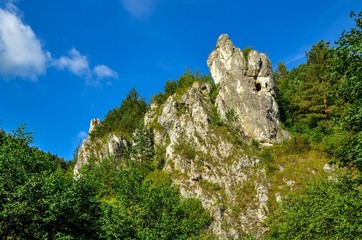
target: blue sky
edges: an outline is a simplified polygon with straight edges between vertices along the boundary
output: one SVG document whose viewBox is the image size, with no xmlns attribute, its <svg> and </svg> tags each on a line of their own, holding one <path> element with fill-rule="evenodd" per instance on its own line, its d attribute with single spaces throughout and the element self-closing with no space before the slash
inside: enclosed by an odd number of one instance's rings
<svg viewBox="0 0 362 240">
<path fill-rule="evenodd" d="M 223 33 L 227 33 L 238 47 L 243 48 L 251 46 L 261 52 L 266 52 L 275 67 L 278 62 L 285 62 L 289 69 L 305 61 L 304 53 L 319 40 L 336 41 L 342 31 L 354 26 L 349 16 L 350 11 L 358 12 L 362 10 L 360 0 L 298 0 L 294 1 L 242 0 L 63 0 L 29 0 L 7 1 L 0 0 L 0 127 L 9 132 L 25 122 L 28 131 L 34 132 L 35 146 L 69 160 L 88 130 L 90 119 L 104 117 L 107 111 L 119 105 L 122 100 L 132 87 L 148 100 L 154 94 L 160 91 L 167 80 L 177 79 L 187 67 L 193 70 L 197 69 L 202 73 L 208 73 L 206 62 L 208 54 L 214 49 L 218 36 Z"/>
</svg>

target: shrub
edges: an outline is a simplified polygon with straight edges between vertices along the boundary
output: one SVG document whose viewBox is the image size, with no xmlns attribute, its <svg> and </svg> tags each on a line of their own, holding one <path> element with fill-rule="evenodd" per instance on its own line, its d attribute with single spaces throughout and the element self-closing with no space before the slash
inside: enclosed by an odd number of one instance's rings
<svg viewBox="0 0 362 240">
<path fill-rule="evenodd" d="M 335 181 L 326 180 L 312 184 L 305 189 L 302 193 L 293 193 L 283 201 L 274 215 L 269 221 L 269 225 L 271 228 L 270 237 L 277 239 L 356 239 L 357 236 L 362 236 L 362 192 L 357 183 L 349 178 L 344 176 Z"/>
<path fill-rule="evenodd" d="M 189 138 L 184 135 L 180 137 L 177 142 L 174 146 L 174 151 L 179 154 L 183 157 L 189 160 L 191 160 L 195 158 L 196 154 L 195 145 L 194 141 L 190 138 Z"/>
<path fill-rule="evenodd" d="M 184 74 L 177 80 L 173 80 L 167 81 L 164 87 L 164 93 L 158 93 L 157 95 L 153 96 L 152 101 L 153 102 L 157 103 L 159 105 L 163 104 L 168 98 L 170 96 L 174 94 L 182 95 L 184 93 L 197 81 L 201 82 L 205 82 L 209 83 L 213 86 L 215 86 L 210 75 L 200 74 L 199 74 L 197 70 L 194 74 L 190 69 L 187 68 Z M 215 92 L 216 88 L 217 87 L 212 87 L 213 92 Z"/>
<path fill-rule="evenodd" d="M 292 153 L 297 154 L 309 151 L 311 148 L 308 138 L 302 135 L 295 135 L 290 139 L 286 141 L 283 142 L 283 147 L 286 153 Z"/>
</svg>

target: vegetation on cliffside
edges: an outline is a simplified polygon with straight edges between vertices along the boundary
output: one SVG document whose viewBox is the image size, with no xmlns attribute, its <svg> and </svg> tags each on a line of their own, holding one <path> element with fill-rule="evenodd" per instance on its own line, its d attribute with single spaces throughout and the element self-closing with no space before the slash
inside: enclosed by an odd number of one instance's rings
<svg viewBox="0 0 362 240">
<path fill-rule="evenodd" d="M 343 34 L 332 48 L 329 43 L 321 41 L 314 45 L 307 54 L 307 62 L 287 72 L 281 63 L 276 74 L 280 108 L 282 113 L 282 120 L 289 131 L 302 134 L 315 143 L 320 143 L 320 147 L 324 149 L 335 161 L 347 166 L 353 166 L 362 171 L 362 48 L 362 13 L 351 15 L 355 17 L 356 26 Z"/>
<path fill-rule="evenodd" d="M 169 97 L 174 94 L 181 95 L 187 91 L 192 85 L 194 83 L 198 81 L 199 82 L 206 82 L 211 84 L 214 86 L 213 80 L 212 79 L 210 75 L 200 74 L 199 74 L 197 70 L 194 74 L 190 69 L 187 68 L 184 74 L 177 80 L 173 80 L 167 81 L 164 87 L 164 92 L 160 92 L 153 96 L 152 99 L 152 103 L 154 103 L 158 105 L 162 105 L 167 99 Z"/>
<path fill-rule="evenodd" d="M 92 134 L 91 138 L 100 138 L 111 132 L 122 133 L 131 143 L 121 162 L 111 158 L 104 159 L 100 163 L 86 165 L 75 180 L 72 171 L 72 165 L 57 157 L 30 146 L 32 142 L 31 134 L 26 133 L 23 126 L 13 133 L 0 132 L 0 239 L 197 239 L 209 237 L 205 232 L 212 220 L 199 200 L 181 197 L 169 174 L 162 171 L 166 150 L 159 146 L 155 148 L 150 138 L 151 133 L 144 129 L 143 120 L 149 106 L 133 88 L 119 106 L 109 111 L 105 118 Z M 280 63 L 276 72 L 279 105 L 284 126 L 292 135 L 292 139 L 273 146 L 263 146 L 255 140 L 248 145 L 240 135 L 235 135 L 232 125 L 236 114 L 231 111 L 226 114 L 226 122 L 222 121 L 216 109 L 210 109 L 210 126 L 219 134 L 233 139 L 233 143 L 240 145 L 245 153 L 259 158 L 267 176 L 269 196 L 269 218 L 265 223 L 269 229 L 262 238 L 277 239 L 358 239 L 362 234 L 362 79 L 362 13 L 351 15 L 355 18 L 356 26 L 343 34 L 333 47 L 323 40 L 314 45 L 307 54 L 307 62 L 289 71 Z M 188 71 L 176 81 L 168 81 L 162 92 L 153 97 L 153 103 L 160 107 L 171 95 L 182 95 L 195 81 L 211 83 L 210 97 L 213 102 L 217 88 L 212 82 L 209 75 L 201 75 Z M 185 138 L 174 147 L 174 151 L 191 161 L 196 155 L 193 142 Z M 240 199 L 249 199 L 248 192 L 254 192 L 256 187 L 245 184 L 245 188 L 234 190 L 240 192 Z M 211 191 L 224 191 L 221 186 L 196 178 Z M 334 163 L 334 170 L 320 171 L 325 162 Z M 241 202 L 235 204 L 237 213 L 246 204 Z M 291 183 L 286 180 L 298 176 L 297 180 Z M 286 182 L 287 187 L 281 188 L 280 182 Z M 179 105 L 180 115 L 184 109 Z M 335 171 L 330 176 L 327 171 Z M 278 194 L 283 196 L 277 201 Z"/>
<path fill-rule="evenodd" d="M 288 130 L 299 136 L 303 136 L 310 144 L 311 148 L 322 150 L 325 156 L 342 168 L 337 171 L 341 172 L 339 177 L 314 183 L 300 192 L 293 193 L 284 200 L 270 219 L 271 233 L 272 238 L 279 239 L 355 239 L 362 235 L 361 221 L 362 203 L 361 173 L 362 167 L 362 12 L 357 15 L 351 14 L 355 18 L 356 26 L 343 34 L 332 48 L 327 42 L 322 41 L 313 46 L 307 54 L 307 63 L 299 66 L 288 72 L 283 64 L 278 66 L 277 77 L 277 85 L 279 96 L 279 102 L 282 113 L 282 119 Z"/>
<path fill-rule="evenodd" d="M 0 239 L 185 239 L 197 236 L 207 227 L 211 219 L 206 211 L 202 207 L 200 201 L 191 198 L 187 199 L 182 198 L 167 174 L 156 169 L 151 169 L 137 161 L 131 161 L 126 165 L 112 159 L 104 159 L 99 165 L 89 164 L 82 169 L 81 175 L 74 179 L 71 168 L 64 168 L 64 161 L 53 155 L 45 153 L 29 145 L 32 141 L 31 135 L 25 132 L 22 126 L 15 133 L 10 134 L 0 131 Z"/>
<path fill-rule="evenodd" d="M 105 118 L 99 126 L 98 124 L 96 128 L 91 134 L 91 138 L 100 138 L 104 136 L 108 133 L 120 133 L 125 136 L 127 140 L 131 140 L 133 132 L 137 129 L 143 126 L 143 118 L 148 108 L 148 106 L 144 99 L 140 97 L 137 91 L 133 88 L 128 94 L 125 99 L 121 102 L 120 106 L 110 110 L 106 115 Z"/>
</svg>

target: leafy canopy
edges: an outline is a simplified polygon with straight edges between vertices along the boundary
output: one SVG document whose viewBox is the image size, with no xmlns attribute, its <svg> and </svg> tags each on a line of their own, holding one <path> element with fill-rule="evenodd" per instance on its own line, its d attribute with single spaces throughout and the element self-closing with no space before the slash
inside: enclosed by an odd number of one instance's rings
<svg viewBox="0 0 362 240">
<path fill-rule="evenodd" d="M 100 125 L 98 125 L 91 135 L 91 137 L 100 138 L 104 136 L 108 133 L 114 132 L 123 134 L 129 141 L 132 136 L 134 130 L 143 126 L 143 119 L 148 107 L 147 103 L 145 102 L 144 98 L 140 98 L 138 92 L 133 88 L 128 94 L 125 99 L 121 102 L 120 106 L 113 109 L 108 112 L 104 120 Z"/>
<path fill-rule="evenodd" d="M 146 132 L 137 136 L 139 145 L 134 151 L 134 160 L 125 165 L 113 159 L 104 159 L 99 165 L 89 164 L 83 168 L 79 177 L 75 180 L 72 174 L 62 168 L 61 160 L 54 156 L 29 146 L 32 140 L 31 134 L 25 132 L 23 125 L 13 135 L 0 131 L 0 239 L 185 239 L 198 236 L 208 225 L 210 221 L 210 215 L 203 209 L 199 200 L 182 198 L 166 173 L 148 167 L 147 163 L 152 160 L 153 154 L 146 153 L 152 149 L 147 145 L 141 146 L 148 138 Z"/>
<path fill-rule="evenodd" d="M 277 80 L 278 100 L 281 111 L 282 120 L 289 131 L 307 135 L 313 142 L 318 144 L 336 161 L 348 166 L 354 166 L 362 170 L 362 55 L 362 12 L 357 15 L 352 13 L 351 16 L 355 18 L 356 26 L 348 32 L 344 32 L 334 47 L 330 47 L 329 43 L 322 41 L 313 46 L 307 54 L 307 63 L 301 65 L 288 72 L 284 65 L 280 64 L 276 73 Z"/>
<path fill-rule="evenodd" d="M 358 236 L 362 236 L 362 192 L 357 183 L 348 177 L 343 177 L 337 181 L 325 180 L 321 182 L 312 184 L 301 193 L 296 193 L 292 194 L 287 198 L 283 200 L 279 209 L 275 212 L 273 217 L 269 224 L 271 228 L 270 239 L 354 239 Z"/>
</svg>

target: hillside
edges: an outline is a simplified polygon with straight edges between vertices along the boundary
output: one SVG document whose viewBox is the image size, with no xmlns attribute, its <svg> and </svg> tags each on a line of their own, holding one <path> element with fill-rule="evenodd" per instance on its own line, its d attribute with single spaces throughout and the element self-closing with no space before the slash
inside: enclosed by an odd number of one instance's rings
<svg viewBox="0 0 362 240">
<path fill-rule="evenodd" d="M 188 70 L 177 80 L 166 82 L 163 92 L 156 94 L 149 105 L 133 88 L 119 106 L 109 111 L 104 120 L 92 119 L 87 137 L 79 148 L 72 163 L 66 163 L 61 159 L 30 146 L 32 139 L 21 126 L 15 133 L 0 132 L 0 239 L 302 239 L 359 239 L 362 234 L 362 184 L 362 13 L 354 15 L 356 26 L 341 36 L 334 47 L 323 41 L 317 43 L 306 53 L 308 62 L 288 71 L 284 64 L 279 64 L 275 73 L 267 55 L 251 48 L 238 49 L 226 34 L 221 35 L 207 60 L 211 76 Z"/>
<path fill-rule="evenodd" d="M 348 134 L 345 130 L 338 129 L 335 122 L 344 107 L 332 105 L 342 101 L 332 97 L 331 91 L 336 91 L 342 83 L 335 80 L 327 79 L 326 75 L 332 75 L 331 70 L 338 52 L 342 51 L 343 46 L 332 48 L 325 42 L 317 43 L 308 54 L 308 63 L 288 72 L 281 63 L 274 77 L 272 72 L 271 63 L 267 56 L 249 48 L 242 50 L 234 46 L 229 37 L 224 34 L 219 39 L 207 62 L 212 76 L 194 74 L 188 71 L 179 80 L 166 82 L 165 92 L 155 95 L 149 109 L 144 112 L 144 123 L 128 140 L 128 144 L 111 144 L 110 138 L 119 139 L 112 142 L 122 142 L 129 128 L 121 128 L 103 135 L 105 126 L 110 124 L 107 118 L 104 123 L 97 124 L 86 143 L 93 141 L 93 145 L 82 145 L 78 157 L 77 169 L 88 162 L 84 152 L 98 161 L 105 155 L 112 156 L 115 151 L 127 152 L 116 157 L 121 164 L 126 159 L 156 166 L 168 174 L 183 197 L 200 199 L 203 207 L 209 211 L 213 219 L 205 235 L 222 239 L 231 238 L 239 239 L 250 235 L 258 237 L 264 237 L 269 230 L 266 219 L 270 216 L 290 193 L 302 191 L 310 184 L 328 179 L 337 179 L 344 170 L 329 164 L 338 162 L 346 166 L 352 163 L 339 160 L 336 156 L 340 148 L 335 148 L 335 138 Z M 139 99 L 134 98 L 134 105 L 138 106 Z M 352 139 L 348 139 L 344 144 L 351 144 Z M 347 101 L 344 106 L 353 107 Z M 119 111 L 124 111 L 122 102 Z M 281 119 L 287 128 L 283 129 Z M 278 103 L 283 107 L 279 111 Z M 352 148 L 359 148 L 359 143 Z M 337 73 L 333 72 L 335 79 Z M 354 161 L 359 161 L 357 156 Z M 358 70 L 354 74 L 360 74 Z"/>
</svg>

